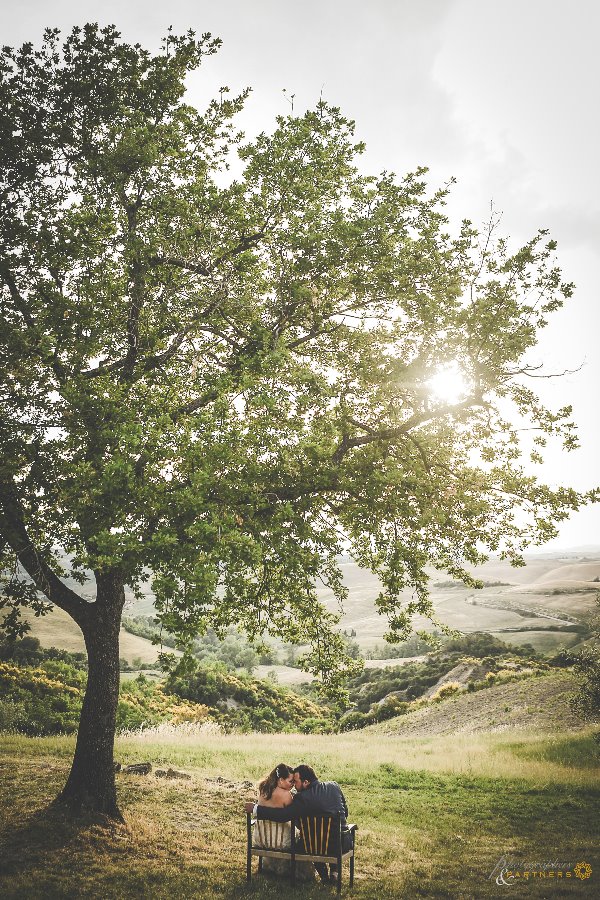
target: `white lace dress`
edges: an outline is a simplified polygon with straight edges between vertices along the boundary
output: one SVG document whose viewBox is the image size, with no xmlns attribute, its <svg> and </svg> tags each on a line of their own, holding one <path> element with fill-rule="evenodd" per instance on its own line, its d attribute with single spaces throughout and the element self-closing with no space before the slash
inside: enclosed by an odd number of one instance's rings
<svg viewBox="0 0 600 900">
<path fill-rule="evenodd" d="M 256 821 L 253 827 L 253 846 L 266 849 L 285 851 L 291 849 L 291 822 L 276 822 L 266 819 L 261 819 Z M 282 874 L 289 873 L 290 865 L 289 860 L 265 857 L 263 861 L 263 869 Z"/>
<path fill-rule="evenodd" d="M 266 819 L 255 820 L 253 828 L 253 846 L 268 849 L 285 851 L 291 849 L 291 822 L 277 822 Z M 277 874 L 288 875 L 290 871 L 290 860 L 265 857 L 263 861 L 263 869 Z M 309 881 L 315 878 L 315 872 L 313 864 L 309 862 L 297 862 L 296 867 L 296 878 L 301 881 Z"/>
</svg>

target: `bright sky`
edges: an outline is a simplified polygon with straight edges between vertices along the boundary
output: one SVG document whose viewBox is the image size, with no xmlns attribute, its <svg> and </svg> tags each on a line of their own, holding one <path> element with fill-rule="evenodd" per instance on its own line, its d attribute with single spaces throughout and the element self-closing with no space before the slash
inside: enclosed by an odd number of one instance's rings
<svg viewBox="0 0 600 900">
<path fill-rule="evenodd" d="M 540 227 L 548 228 L 559 243 L 559 259 L 566 277 L 577 284 L 576 296 L 553 319 L 530 362 L 544 362 L 549 373 L 582 367 L 576 374 L 534 383 L 545 401 L 554 408 L 572 402 L 580 428 L 581 450 L 568 454 L 554 449 L 540 473 L 550 484 L 566 483 L 583 490 L 599 483 L 600 426 L 597 397 L 600 380 L 598 287 L 600 283 L 600 193 L 596 171 L 600 152 L 600 127 L 597 113 L 600 58 L 595 45 L 600 29 L 600 5 L 594 0 L 426 0 L 210 0 L 175 0 L 153 4 L 145 0 L 20 0 L 19 4 L 3 1 L 0 7 L 0 36 L 3 44 L 38 43 L 44 26 L 66 28 L 89 21 L 116 24 L 126 39 L 156 48 L 171 23 L 177 33 L 189 28 L 223 38 L 223 47 L 190 82 L 190 101 L 200 105 L 226 84 L 234 91 L 250 85 L 253 89 L 241 122 L 248 135 L 271 128 L 275 114 L 288 112 L 292 93 L 297 113 L 315 104 L 321 94 L 357 122 L 358 136 L 368 143 L 366 165 L 375 173 L 383 168 L 401 173 L 428 164 L 433 186 L 458 178 L 449 212 L 482 223 L 492 205 L 503 213 L 502 230 L 517 244 L 526 240 Z M 564 525 L 554 547 L 600 544 L 600 505 L 580 512 Z"/>
</svg>

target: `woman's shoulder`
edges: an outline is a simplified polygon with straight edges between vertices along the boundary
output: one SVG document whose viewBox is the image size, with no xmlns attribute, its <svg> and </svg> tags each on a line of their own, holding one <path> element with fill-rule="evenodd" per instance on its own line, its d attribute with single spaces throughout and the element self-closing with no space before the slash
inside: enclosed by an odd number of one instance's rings
<svg viewBox="0 0 600 900">
<path fill-rule="evenodd" d="M 273 806 L 284 807 L 292 803 L 293 799 L 291 792 L 278 787 L 276 787 L 273 792 L 271 800 Z"/>
</svg>

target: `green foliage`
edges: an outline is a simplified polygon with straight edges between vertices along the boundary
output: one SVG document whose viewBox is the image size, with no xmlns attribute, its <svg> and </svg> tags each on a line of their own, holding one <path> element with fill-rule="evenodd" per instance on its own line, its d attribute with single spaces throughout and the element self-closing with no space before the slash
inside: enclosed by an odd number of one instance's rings
<svg viewBox="0 0 600 900">
<path fill-rule="evenodd" d="M 457 664 L 460 658 L 459 654 L 436 654 L 424 661 L 380 669 L 366 669 L 357 677 L 349 681 L 348 686 L 349 698 L 360 712 L 367 712 L 373 704 L 377 703 L 392 692 L 400 693 L 403 701 L 410 701 L 419 697 Z"/>
<path fill-rule="evenodd" d="M 29 735 L 39 735 L 71 733 L 77 730 L 82 698 L 81 689 L 85 680 L 84 674 L 66 663 L 45 664 L 35 668 L 23 668 L 2 662 L 0 666 L 0 731 L 16 731 Z M 48 664 L 52 669 L 47 671 Z"/>
<path fill-rule="evenodd" d="M 166 722 L 177 724 L 184 722 L 217 722 L 228 730 L 273 732 L 286 731 L 302 731 L 306 733 L 326 733 L 334 730 L 334 720 L 326 708 L 283 687 L 234 673 L 219 664 L 211 666 L 199 665 L 186 676 L 171 676 L 165 684 L 150 680 L 141 673 L 137 678 L 121 682 L 117 713 L 117 730 L 133 730 Z M 36 666 L 0 662 L 0 731 L 14 731 L 31 735 L 45 735 L 76 732 L 86 680 L 85 673 L 64 660 L 47 659 Z"/>
<path fill-rule="evenodd" d="M 366 669 L 357 677 L 348 682 L 349 704 L 343 709 L 339 722 L 339 730 L 346 731 L 357 729 L 407 713 L 426 703 L 438 703 L 463 690 L 474 692 L 501 683 L 537 676 L 548 671 L 551 663 L 540 658 L 533 660 L 527 655 L 516 655 L 514 651 L 522 649 L 509 647 L 491 636 L 475 633 L 447 641 L 443 650 L 430 654 L 425 661 L 378 669 Z M 446 681 L 427 700 L 423 695 L 461 662 L 473 667 L 477 674 L 466 682 Z M 469 657 L 462 654 L 466 647 L 473 652 Z M 482 656 L 491 649 L 495 655 Z"/>
<path fill-rule="evenodd" d="M 446 682 L 438 688 L 434 694 L 429 698 L 431 702 L 440 702 L 457 693 L 462 690 L 462 685 L 458 682 Z"/>
<path fill-rule="evenodd" d="M 21 639 L 0 641 L 0 661 L 11 661 L 19 665 L 35 666 L 43 662 L 58 661 L 66 663 L 79 670 L 84 670 L 88 667 L 86 654 L 79 652 L 72 653 L 65 650 L 54 648 L 42 648 L 39 639 L 31 636 L 27 636 Z"/>
<path fill-rule="evenodd" d="M 563 647 L 559 647 L 555 653 L 548 657 L 548 664 L 557 668 L 569 668 L 575 663 L 576 657 L 575 653 L 573 651 Z"/>
<path fill-rule="evenodd" d="M 503 641 L 490 634 L 483 632 L 473 632 L 448 639 L 444 642 L 444 651 L 464 653 L 474 657 L 482 659 L 486 657 L 491 657 L 504 655 L 510 650 L 510 652 L 518 652 L 518 648 L 510 647 Z"/>
<path fill-rule="evenodd" d="M 170 35 L 158 55 L 122 41 L 115 28 L 87 24 L 60 41 L 59 31 L 46 31 L 42 47 L 3 48 L 0 69 L 0 271 L 4 324 L 0 341 L 0 523 L 6 628 L 19 635 L 22 605 L 45 611 L 39 592 L 81 619 L 96 613 L 60 584 L 59 552 L 68 553 L 70 574 L 81 582 L 91 568 L 98 583 L 137 589 L 151 576 L 162 626 L 186 643 L 212 627 L 222 635 L 230 625 L 310 647 L 301 661 L 334 691 L 357 668 L 315 591 L 319 579 L 344 601 L 338 555 L 349 543 L 353 557 L 380 576 L 383 588 L 377 602 L 395 640 L 407 639 L 415 614 L 429 615 L 427 564 L 471 584 L 467 569 L 489 548 L 519 563 L 525 545 L 555 536 L 557 523 L 586 499 L 569 488 L 551 489 L 523 473 L 517 432 L 506 410 L 575 447 L 570 407 L 548 412 L 523 382 L 526 359 L 548 317 L 571 293 L 554 261 L 555 243 L 542 231 L 516 252 L 492 228 L 480 235 L 468 220 L 454 228 L 443 213 L 447 190 L 428 192 L 422 168 L 400 180 L 391 174 L 362 175 L 354 124 L 324 100 L 301 115 L 279 116 L 272 130 L 243 145 L 233 122 L 247 95 L 230 98 L 226 90 L 201 113 L 184 102 L 185 80 L 220 44 L 208 35 Z M 464 396 L 456 403 L 433 394 L 430 379 L 453 363 L 465 378 Z M 236 150 L 244 169 L 235 180 L 227 176 L 227 163 Z"/>
<path fill-rule="evenodd" d="M 72 653 L 54 648 L 42 648 L 38 639 L 28 636 L 21 639 L 0 641 L 0 731 L 15 731 L 30 735 L 44 735 L 73 732 L 77 730 L 83 688 L 86 682 L 86 658 L 84 653 Z"/>
<path fill-rule="evenodd" d="M 231 668 L 243 668 L 250 672 L 267 658 L 271 664 L 277 660 L 276 651 L 268 647 L 262 647 L 260 654 L 257 647 L 250 643 L 247 637 L 231 626 L 222 637 L 218 636 L 214 629 L 208 628 L 206 633 L 195 638 L 189 646 L 189 652 L 198 660 L 206 663 L 220 662 Z M 168 647 L 177 647 L 177 639 L 160 629 L 159 620 L 152 616 L 138 616 L 133 618 L 125 616 L 122 621 L 123 626 L 127 631 Z"/>
<path fill-rule="evenodd" d="M 229 671 L 222 666 L 195 665 L 192 670 L 182 675 L 173 672 L 166 680 L 165 691 L 185 699 L 216 708 L 216 719 L 227 727 L 248 731 L 258 731 L 273 732 L 302 730 L 307 732 L 332 730 L 332 719 L 324 714 L 324 709 L 311 700 L 272 682 L 255 679 L 248 675 L 242 675 Z"/>
<path fill-rule="evenodd" d="M 421 655 L 430 652 L 432 645 L 414 633 L 409 639 L 403 642 L 392 644 L 386 641 L 381 645 L 377 645 L 370 650 L 365 652 L 365 658 L 370 659 L 383 659 L 406 658 Z M 435 631 L 434 636 L 440 634 Z"/>
<path fill-rule="evenodd" d="M 173 697 L 164 691 L 162 684 L 157 684 L 140 675 L 135 679 L 126 681 L 121 684 L 117 713 L 117 730 L 135 730 L 144 726 L 150 726 L 166 722 L 177 724 L 185 722 L 201 722 L 214 721 L 214 710 L 204 704 L 192 702 Z"/>
<path fill-rule="evenodd" d="M 589 622 L 592 637 L 579 652 L 573 654 L 574 669 L 580 679 L 579 691 L 573 700 L 573 706 L 576 712 L 589 722 L 600 723 L 600 614 L 596 614 Z M 600 613 L 600 595 L 596 596 L 596 604 Z M 595 737 L 600 743 L 600 731 Z"/>
</svg>

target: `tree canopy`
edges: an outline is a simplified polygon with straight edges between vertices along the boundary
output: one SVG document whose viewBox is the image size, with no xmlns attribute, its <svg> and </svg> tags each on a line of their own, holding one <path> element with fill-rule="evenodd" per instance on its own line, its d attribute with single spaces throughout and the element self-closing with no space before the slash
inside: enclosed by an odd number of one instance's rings
<svg viewBox="0 0 600 900">
<path fill-rule="evenodd" d="M 75 617 L 96 655 L 90 666 L 88 739 L 96 706 L 118 688 L 118 628 L 126 588 L 151 578 L 159 617 L 169 631 L 189 640 L 208 627 L 238 626 L 254 637 L 266 631 L 312 645 L 305 664 L 332 687 L 344 671 L 343 638 L 315 593 L 320 581 L 344 601 L 339 558 L 344 551 L 381 576 L 378 608 L 389 619 L 391 639 L 405 639 L 416 614 L 433 615 L 427 592 L 427 564 L 469 581 L 468 569 L 491 550 L 518 562 L 524 546 L 553 537 L 558 523 L 588 498 L 568 488 L 550 489 L 528 473 L 519 439 L 525 420 L 535 439 L 528 451 L 537 462 L 547 434 L 555 434 L 569 450 L 576 444 L 569 408 L 547 411 L 528 385 L 529 355 L 547 318 L 571 293 L 554 261 L 555 244 L 543 230 L 513 253 L 491 223 L 481 234 L 467 219 L 454 228 L 443 213 L 448 187 L 430 193 L 423 168 L 405 177 L 364 174 L 353 123 L 323 100 L 302 115 L 279 115 L 272 130 L 246 142 L 234 122 L 248 92 L 231 99 L 225 87 L 203 112 L 185 102 L 185 78 L 220 45 L 208 35 L 168 35 L 158 54 L 123 42 L 114 27 L 86 26 L 61 39 L 58 31 L 47 31 L 41 47 L 3 48 L 0 65 L 0 283 L 2 287 L 0 520 L 5 628 L 22 633 L 18 612 L 25 604 L 42 613 L 48 599 Z M 90 604 L 64 582 L 67 571 L 81 582 L 90 569 L 96 581 L 96 601 Z M 453 395 L 438 388 L 460 372 Z M 238 154 L 239 175 L 227 168 Z M 101 727 L 111 732 L 111 711 Z"/>
<path fill-rule="evenodd" d="M 33 596 L 19 575 L 24 567 L 47 598 L 69 610 L 77 601 L 55 580 L 57 547 L 69 554 L 73 572 L 117 570 L 124 583 L 134 586 L 151 573 L 159 611 L 169 630 L 191 637 L 208 625 L 238 624 L 254 635 L 269 627 L 286 638 L 307 637 L 317 649 L 310 662 L 327 676 L 334 669 L 325 638 L 332 620 L 316 602 L 315 583 L 320 579 L 344 599 L 337 557 L 345 549 L 381 576 L 383 590 L 378 602 L 397 637 L 404 637 L 415 612 L 428 613 L 426 563 L 462 578 L 486 548 L 516 557 L 526 544 L 550 538 L 557 523 L 582 501 L 571 489 L 550 490 L 524 471 L 509 400 L 540 434 L 556 431 L 569 449 L 574 443 L 569 408 L 549 413 L 525 384 L 526 358 L 547 318 L 571 292 L 553 261 L 554 244 L 543 231 L 514 253 L 490 231 L 483 236 L 466 220 L 453 235 L 443 211 L 446 188 L 429 195 L 422 170 L 403 178 L 361 175 L 353 123 L 324 101 L 302 115 L 280 116 L 273 131 L 245 144 L 232 123 L 246 96 L 229 99 L 226 90 L 201 113 L 184 102 L 185 75 L 219 47 L 209 35 L 168 36 L 159 55 L 122 42 L 115 28 L 75 28 L 61 47 L 58 31 L 47 32 L 41 49 L 4 50 L 2 65 L 2 301 L 5 326 L 2 339 L 2 530 L 11 577 L 4 594 L 17 605 Z M 431 379 L 454 365 L 463 373 L 464 394 L 454 402 L 443 401 L 431 390 Z M 224 178 L 228 157 L 236 150 L 245 167 L 239 177 Z M 26 531 L 36 559 L 18 549 Z M 405 587 L 415 590 L 412 601 L 402 602 Z"/>
<path fill-rule="evenodd" d="M 423 169 L 399 179 L 392 173 L 365 175 L 352 122 L 323 100 L 305 114 L 279 116 L 272 131 L 245 142 L 234 123 L 248 93 L 230 99 L 226 87 L 202 113 L 185 102 L 185 76 L 219 48 L 210 35 L 168 35 L 158 54 L 123 42 L 115 28 L 88 25 L 61 39 L 58 31 L 46 31 L 42 47 L 3 48 L 0 65 L 0 282 L 4 327 L 1 334 L 0 509 L 5 630 L 23 634 L 19 613 L 26 604 L 43 614 L 48 600 L 70 613 L 83 630 L 90 657 L 89 700 L 79 741 L 91 740 L 94 714 L 110 694 L 102 729 L 110 733 L 118 686 L 118 631 L 125 590 L 150 578 L 164 627 L 186 641 L 207 629 L 236 625 L 255 637 L 265 631 L 312 645 L 304 664 L 333 689 L 350 666 L 334 617 L 317 601 L 316 584 L 324 583 L 344 602 L 339 556 L 347 552 L 382 579 L 378 607 L 388 619 L 390 639 L 405 639 L 417 614 L 433 616 L 427 593 L 428 564 L 471 582 L 468 568 L 492 550 L 519 562 L 524 546 L 553 537 L 558 523 L 588 498 L 568 488 L 550 489 L 528 473 L 519 439 L 524 423 L 536 437 L 526 451 L 538 462 L 547 434 L 555 434 L 569 450 L 576 444 L 569 408 L 547 411 L 528 385 L 529 355 L 547 318 L 571 293 L 554 261 L 555 244 L 543 230 L 514 253 L 491 224 L 480 233 L 467 219 L 454 228 L 443 213 L 448 187 L 430 193 Z M 96 582 L 96 602 L 89 603 L 64 582 L 67 573 L 82 583 L 90 570 Z M 453 378 L 455 391 L 439 389 Z"/>
</svg>

